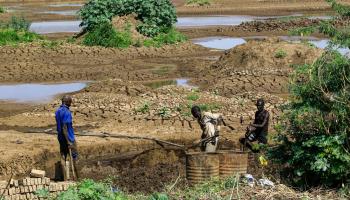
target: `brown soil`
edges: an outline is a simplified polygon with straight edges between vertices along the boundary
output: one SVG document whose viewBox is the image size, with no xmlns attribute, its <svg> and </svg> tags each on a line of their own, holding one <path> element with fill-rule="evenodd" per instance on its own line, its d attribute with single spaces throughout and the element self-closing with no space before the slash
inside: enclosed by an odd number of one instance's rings
<svg viewBox="0 0 350 200">
<path fill-rule="evenodd" d="M 281 41 L 278 39 L 270 39 L 263 41 L 250 41 L 247 43 L 236 47 L 226 52 L 216 63 L 202 71 L 203 76 L 206 76 L 202 80 L 198 79 L 201 84 L 213 91 L 216 91 L 220 94 L 226 96 L 232 96 L 244 92 L 255 91 L 266 92 L 274 94 L 283 94 L 288 92 L 287 88 L 288 78 L 292 70 L 292 66 L 308 63 L 312 63 L 321 55 L 322 50 L 310 47 L 305 44 L 294 44 Z M 281 57 L 278 57 L 278 53 L 282 53 Z"/>
<path fill-rule="evenodd" d="M 287 76 L 292 72 L 290 65 L 313 62 L 323 51 L 300 44 L 291 44 L 274 39 L 265 41 L 252 41 L 225 52 L 204 48 L 189 42 L 175 46 L 166 46 L 159 48 L 140 48 L 132 47 L 124 50 L 95 47 L 86 47 L 75 44 L 64 43 L 52 48 L 44 47 L 40 43 L 21 45 L 17 47 L 6 46 L 0 48 L 0 83 L 39 82 L 90 81 L 87 88 L 72 94 L 73 100 L 72 110 L 76 132 L 81 134 L 106 132 L 134 136 L 146 136 L 188 145 L 199 139 L 201 132 L 197 123 L 189 114 L 190 104 L 200 104 L 211 108 L 212 112 L 222 113 L 229 124 L 237 129 L 233 131 L 225 127 L 221 131 L 220 148 L 238 148 L 237 139 L 244 135 L 245 128 L 254 116 L 256 98 L 264 98 L 271 115 L 271 133 L 274 133 L 273 127 L 279 120 L 281 113 L 279 106 L 286 103 Z M 162 147 L 155 143 L 147 141 L 77 136 L 80 156 L 79 170 L 82 178 L 104 179 L 110 175 L 117 177 L 114 181 L 117 186 L 131 192 L 137 191 L 146 192 L 160 191 L 179 176 L 184 178 L 184 161 L 183 152 L 166 145 Z M 8 178 L 12 173 L 19 177 L 26 176 L 32 167 L 47 170 L 49 177 L 54 177 L 55 164 L 58 160 L 58 145 L 55 133 L 54 111 L 61 104 L 58 97 L 53 101 L 46 104 L 31 105 L 0 102 L 0 179 Z M 277 15 L 302 11 L 320 11 L 329 10 L 328 6 L 320 0 L 300 1 L 277 1 L 235 0 L 213 1 L 212 6 L 199 8 L 184 5 L 185 1 L 175 0 L 179 13 L 195 15 L 202 14 L 262 14 Z M 317 23 L 317 21 L 305 20 L 297 23 L 272 21 L 261 24 L 257 22 L 243 24 L 236 27 L 213 27 L 198 29 L 186 29 L 180 30 L 190 37 L 228 35 L 242 36 L 273 35 L 283 34 L 291 28 Z M 177 86 L 164 86 L 154 90 L 144 84 L 160 80 L 171 80 L 182 77 L 192 78 L 190 82 L 200 87 L 200 92 Z M 57 16 L 39 16 L 27 12 L 34 20 L 50 20 Z M 121 28 L 128 19 L 115 19 L 115 26 Z M 275 57 L 277 50 L 283 50 L 287 57 L 279 58 Z M 41 9 L 37 3 L 28 4 L 29 8 Z M 67 35 L 63 34 L 50 34 L 51 39 Z M 198 95 L 198 100 L 191 101 L 194 95 Z M 250 165 L 256 165 L 254 160 Z"/>
</svg>

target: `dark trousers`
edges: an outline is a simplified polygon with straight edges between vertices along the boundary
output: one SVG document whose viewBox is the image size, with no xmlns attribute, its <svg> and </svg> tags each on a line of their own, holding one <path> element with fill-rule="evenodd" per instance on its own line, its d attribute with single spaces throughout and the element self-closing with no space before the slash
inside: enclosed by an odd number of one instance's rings
<svg viewBox="0 0 350 200">
<path fill-rule="evenodd" d="M 68 144 L 66 140 L 59 140 L 60 148 L 60 150 L 61 156 L 65 158 L 65 160 L 67 160 L 67 156 L 69 156 L 69 149 Z M 71 149 L 73 160 L 77 160 L 78 158 L 78 154 L 76 142 L 74 142 L 71 148 Z"/>
</svg>

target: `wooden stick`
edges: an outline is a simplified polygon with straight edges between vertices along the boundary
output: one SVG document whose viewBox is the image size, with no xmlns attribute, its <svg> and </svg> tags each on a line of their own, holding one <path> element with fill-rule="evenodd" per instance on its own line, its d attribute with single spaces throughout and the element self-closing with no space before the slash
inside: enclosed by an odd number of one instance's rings
<svg viewBox="0 0 350 200">
<path fill-rule="evenodd" d="M 71 149 L 69 147 L 69 153 L 70 157 L 71 167 L 73 179 L 75 182 L 76 180 L 75 167 L 73 162 L 73 158 Z"/>
<path fill-rule="evenodd" d="M 5 191 L 9 188 L 11 180 L 12 180 L 13 174 L 14 173 L 12 173 L 10 178 L 8 182 L 6 187 L 2 193 L 0 197 L 3 198 L 4 196 Z"/>
<path fill-rule="evenodd" d="M 112 134 L 104 132 L 103 131 L 103 135 L 95 134 L 76 134 L 74 135 L 81 136 L 87 136 L 98 137 L 105 138 L 109 137 L 114 138 L 134 139 L 149 140 L 159 143 L 163 143 L 169 145 L 175 146 L 181 148 L 185 149 L 185 145 L 182 145 L 166 141 L 154 138 L 145 137 L 137 136 L 131 136 L 116 134 Z"/>
</svg>

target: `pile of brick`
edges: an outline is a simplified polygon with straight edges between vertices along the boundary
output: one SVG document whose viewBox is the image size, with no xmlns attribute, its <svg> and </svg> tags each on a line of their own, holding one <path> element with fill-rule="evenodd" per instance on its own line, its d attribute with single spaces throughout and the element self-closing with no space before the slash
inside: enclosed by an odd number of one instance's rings
<svg viewBox="0 0 350 200">
<path fill-rule="evenodd" d="M 69 187 L 74 185 L 74 182 L 54 182 L 50 180 L 50 178 L 45 177 L 45 172 L 37 170 L 32 170 L 31 177 L 24 178 L 19 180 L 11 179 L 10 183 L 7 181 L 0 181 L 0 199 L 2 199 L 1 196 L 3 193 L 3 200 L 26 200 L 41 199 L 45 199 L 37 196 L 37 191 L 41 190 L 45 190 L 49 192 L 50 196 L 55 196 L 62 191 L 66 191 Z"/>
</svg>

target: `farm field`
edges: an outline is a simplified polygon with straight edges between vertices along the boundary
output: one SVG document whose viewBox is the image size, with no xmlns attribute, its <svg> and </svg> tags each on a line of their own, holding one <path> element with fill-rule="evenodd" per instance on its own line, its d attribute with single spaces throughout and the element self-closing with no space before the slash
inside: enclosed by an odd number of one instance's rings
<svg viewBox="0 0 350 200">
<path fill-rule="evenodd" d="M 55 165 L 60 158 L 56 129 L 55 112 L 61 103 L 61 97 L 65 94 L 71 95 L 73 100 L 71 108 L 79 153 L 79 177 L 100 181 L 113 177 L 112 185 L 129 194 L 140 194 L 139 200 L 155 192 L 169 191 L 167 187 L 175 182 L 181 191 L 187 183 L 185 151 L 172 145 L 160 144 L 150 140 L 104 137 L 104 133 L 135 137 L 147 137 L 190 147 L 201 138 L 201 128 L 191 114 L 191 105 L 199 105 L 202 109 L 215 113 L 221 113 L 234 130 L 223 127 L 220 133 L 219 149 L 240 149 L 239 138 L 245 136 L 246 128 L 254 119 L 256 99 L 263 98 L 270 115 L 269 146 L 277 145 L 273 138 L 278 134 L 280 122 L 285 119 L 283 108 L 293 100 L 289 84 L 297 66 L 314 64 L 325 53 L 332 38 L 317 31 L 307 36 L 303 34 L 291 34 L 292 30 L 314 28 L 338 15 L 331 23 L 337 28 L 344 29 L 350 24 L 350 15 L 340 17 L 325 0 L 244 0 L 210 0 L 202 6 L 198 3 L 190 4 L 184 0 L 171 0 L 176 12 L 176 18 L 167 30 L 159 28 L 155 34 L 149 26 L 139 26 L 142 20 L 134 16 L 139 10 L 119 16 L 114 16 L 106 26 L 97 24 L 87 16 L 90 12 L 78 14 L 87 1 L 48 1 L 24 0 L 20 2 L 8 0 L 0 0 L 0 8 L 5 8 L 0 16 L 0 44 L 0 181 L 6 181 L 11 177 L 18 179 L 27 177 L 33 168 L 45 170 L 48 178 L 55 179 Z M 258 177 L 265 174 L 273 180 L 277 187 L 271 191 L 259 187 L 255 193 L 246 185 L 241 187 L 241 199 L 348 199 L 334 189 L 317 189 L 303 190 L 290 186 L 271 162 L 270 170 L 258 164 L 260 154 L 249 152 L 248 174 Z M 212 199 L 216 196 L 233 198 L 230 190 L 203 197 L 181 198 L 170 192 L 171 199 Z M 20 35 L 24 34 L 22 42 L 14 41 L 8 42 L 2 33 L 10 30 Z M 109 37 L 112 29 L 118 36 L 113 44 L 107 44 L 97 38 Z M 350 49 L 345 45 L 337 49 L 341 56 L 348 58 Z M 337 1 L 343 5 L 350 5 L 350 0 Z M 87 32 L 78 25 L 85 22 Z M 80 33 L 85 33 L 79 37 L 74 37 Z M 199 152 L 199 147 L 191 150 Z M 344 113 L 348 112 L 346 105 Z"/>
</svg>

